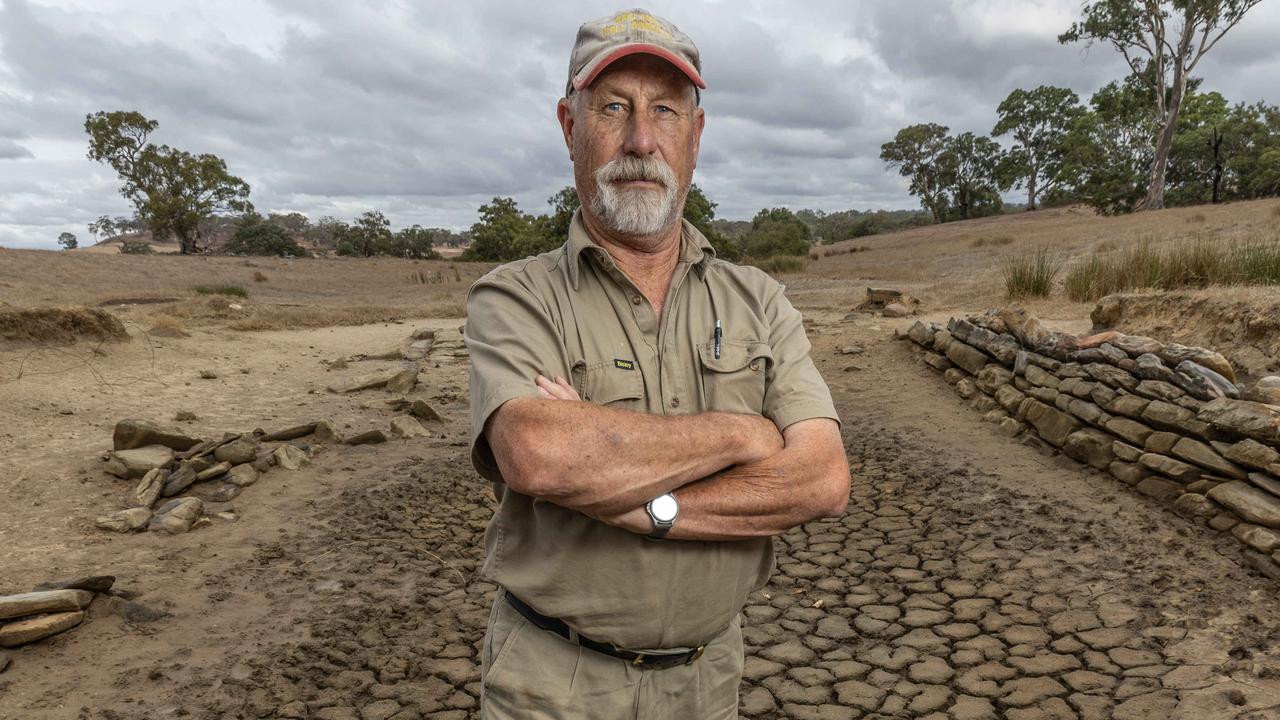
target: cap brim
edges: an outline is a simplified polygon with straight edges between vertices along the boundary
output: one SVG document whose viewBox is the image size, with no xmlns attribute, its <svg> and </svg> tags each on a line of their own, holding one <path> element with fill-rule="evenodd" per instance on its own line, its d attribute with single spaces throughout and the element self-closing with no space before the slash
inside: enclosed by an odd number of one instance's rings
<svg viewBox="0 0 1280 720">
<path fill-rule="evenodd" d="M 626 56 L 637 54 L 650 54 L 666 60 L 682 72 L 698 89 L 706 89 L 706 85 L 697 70 L 684 59 L 666 49 L 656 45 L 645 43 L 634 43 L 621 46 L 589 63 L 575 77 L 572 84 L 575 90 L 580 91 L 589 86 L 609 65 Z"/>
</svg>

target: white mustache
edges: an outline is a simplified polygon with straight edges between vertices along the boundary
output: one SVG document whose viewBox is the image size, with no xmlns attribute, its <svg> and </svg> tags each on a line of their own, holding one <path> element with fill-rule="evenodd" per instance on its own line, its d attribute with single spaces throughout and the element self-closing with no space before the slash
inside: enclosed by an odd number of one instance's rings
<svg viewBox="0 0 1280 720">
<path fill-rule="evenodd" d="M 673 187 L 676 183 L 674 172 L 664 161 L 652 156 L 645 158 L 626 156 L 609 162 L 596 171 L 595 176 L 598 183 L 602 185 L 608 183 L 632 181 L 648 181 L 657 183 L 666 188 Z"/>
</svg>

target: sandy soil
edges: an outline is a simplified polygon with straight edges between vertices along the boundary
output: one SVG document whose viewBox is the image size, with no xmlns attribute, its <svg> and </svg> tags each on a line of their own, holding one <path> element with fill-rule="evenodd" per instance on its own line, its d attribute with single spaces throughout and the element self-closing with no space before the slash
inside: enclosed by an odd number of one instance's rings
<svg viewBox="0 0 1280 720">
<path fill-rule="evenodd" d="M 112 345 L 0 351 L 0 509 L 0 593 L 21 592 L 54 577 L 115 574 L 118 596 L 97 598 L 80 628 L 8 653 L 14 662 L 0 677 L 0 720 L 295 717 L 322 720 L 464 720 L 475 716 L 478 693 L 477 653 L 494 587 L 476 575 L 493 498 L 467 462 L 466 361 L 429 360 L 414 396 L 429 401 L 446 419 L 428 438 L 360 448 L 327 447 L 299 472 L 274 469 L 230 504 L 238 520 L 218 520 L 183 536 L 119 535 L 93 529 L 93 516 L 120 508 L 131 485 L 103 474 L 101 458 L 117 419 L 137 416 L 169 422 L 180 409 L 199 417 L 185 426 L 204 436 L 328 419 L 345 433 L 386 426 L 393 413 L 361 407 L 381 390 L 340 397 L 323 389 L 333 378 L 397 364 L 363 361 L 335 370 L 325 361 L 391 346 L 422 326 L 456 333 L 457 318 L 300 330 L 234 332 L 212 321 L 187 327 L 190 337 L 148 339 L 139 330 L 149 307 L 130 308 L 132 342 Z M 890 340 L 896 321 L 850 312 L 868 283 L 927 291 L 934 282 L 887 279 L 851 271 L 830 277 L 819 273 L 787 278 L 788 292 L 805 313 L 819 367 L 833 388 L 854 473 L 853 499 L 846 516 L 797 528 L 779 540 L 779 572 L 746 608 L 747 673 L 742 686 L 742 716 L 749 718 L 1165 718 L 1261 720 L 1280 717 L 1280 586 L 1244 568 L 1236 543 L 1187 522 L 1114 480 L 994 433 L 901 343 Z M 1087 328 L 1087 308 L 1069 307 L 1047 317 L 1054 325 Z M 926 304 L 929 318 L 981 307 Z M 398 299 L 395 287 L 380 295 L 370 283 L 361 290 L 370 301 Z"/>
</svg>

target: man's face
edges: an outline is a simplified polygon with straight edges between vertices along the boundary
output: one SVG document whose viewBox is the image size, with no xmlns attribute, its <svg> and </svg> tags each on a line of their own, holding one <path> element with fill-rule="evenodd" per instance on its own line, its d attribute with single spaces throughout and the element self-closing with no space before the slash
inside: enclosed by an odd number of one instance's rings
<svg viewBox="0 0 1280 720">
<path fill-rule="evenodd" d="M 558 113 L 574 165 L 576 185 L 584 210 L 613 231 L 645 244 L 658 244 L 679 219 L 696 164 L 704 118 L 703 111 L 696 106 L 692 83 L 672 65 L 654 56 L 638 54 L 616 61 L 577 97 L 561 101 Z"/>
</svg>

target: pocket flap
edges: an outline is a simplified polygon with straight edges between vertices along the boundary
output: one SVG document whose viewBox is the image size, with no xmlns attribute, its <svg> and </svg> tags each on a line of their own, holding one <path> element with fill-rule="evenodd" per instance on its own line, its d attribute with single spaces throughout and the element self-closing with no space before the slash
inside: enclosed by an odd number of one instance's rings
<svg viewBox="0 0 1280 720">
<path fill-rule="evenodd" d="M 611 362 L 587 370 L 584 386 L 583 400 L 598 405 L 603 405 L 622 400 L 638 400 L 644 397 L 643 375 L 637 370 L 625 370 L 614 367 Z"/>
<path fill-rule="evenodd" d="M 727 373 L 739 371 L 749 367 L 753 370 L 763 370 L 766 364 L 772 361 L 771 347 L 766 343 L 755 341 L 751 342 L 733 341 L 722 341 L 720 357 L 716 359 L 714 342 L 701 344 L 698 348 L 702 364 L 705 368 L 714 372 Z"/>
</svg>

